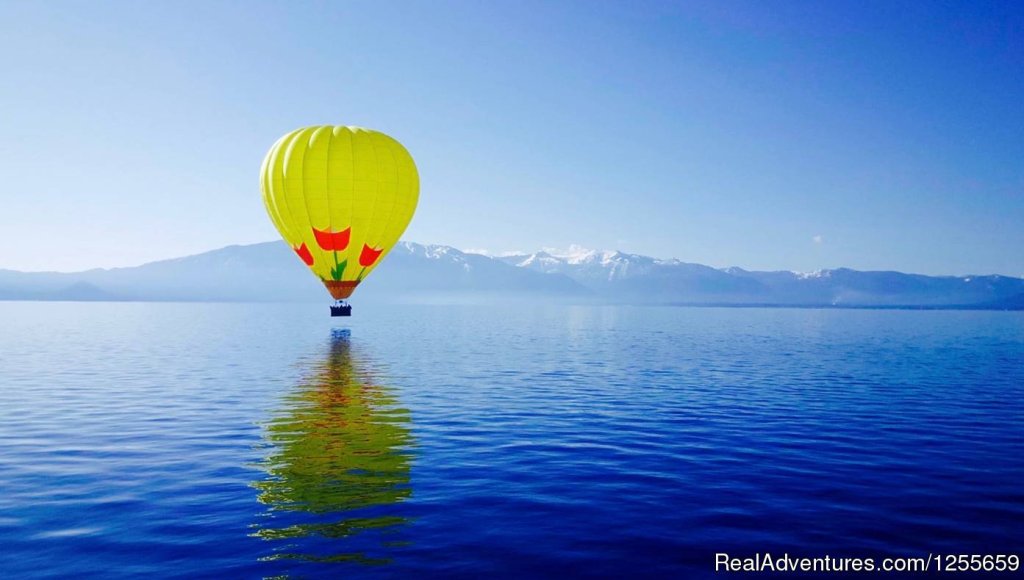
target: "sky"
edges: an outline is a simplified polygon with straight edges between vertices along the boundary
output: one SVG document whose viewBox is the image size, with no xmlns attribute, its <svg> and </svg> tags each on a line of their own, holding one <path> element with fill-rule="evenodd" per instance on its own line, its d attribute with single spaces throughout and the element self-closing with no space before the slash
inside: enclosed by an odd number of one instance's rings
<svg viewBox="0 0 1024 580">
<path fill-rule="evenodd" d="M 810 271 L 838 267 L 943 274 L 1024 274 L 1024 4 L 1017 2 L 779 2 L 442 1 L 420 2 L 43 2 L 0 0 L 0 269 L 68 271 L 123 266 L 278 238 L 259 199 L 258 172 L 263 155 L 278 137 L 297 127 L 319 124 L 357 125 L 381 130 L 402 142 L 417 161 L 421 179 L 420 206 L 403 239 L 499 253 L 578 245 L 745 269 Z"/>
</svg>

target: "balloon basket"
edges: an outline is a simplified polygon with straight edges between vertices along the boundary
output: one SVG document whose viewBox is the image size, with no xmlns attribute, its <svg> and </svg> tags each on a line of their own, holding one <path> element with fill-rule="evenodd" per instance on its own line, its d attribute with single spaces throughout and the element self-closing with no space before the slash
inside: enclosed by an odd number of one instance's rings
<svg viewBox="0 0 1024 580">
<path fill-rule="evenodd" d="M 344 302 L 339 301 L 339 302 L 335 304 L 330 306 L 331 317 L 347 317 L 351 316 L 352 306 Z"/>
</svg>

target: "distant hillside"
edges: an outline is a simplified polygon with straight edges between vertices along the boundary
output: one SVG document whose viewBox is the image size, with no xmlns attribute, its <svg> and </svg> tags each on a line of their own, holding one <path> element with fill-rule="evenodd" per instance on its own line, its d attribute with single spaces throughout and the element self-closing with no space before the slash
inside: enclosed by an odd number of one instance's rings
<svg viewBox="0 0 1024 580">
<path fill-rule="evenodd" d="M 405 301 L 550 300 L 644 304 L 702 304 L 799 306 L 1024 309 L 1024 279 L 1001 276 L 936 277 L 892 272 L 863 272 L 842 268 L 811 273 L 746 271 L 740 268 L 717 269 L 703 265 L 616 252 L 580 251 L 565 256 L 542 252 L 496 258 L 463 252 L 450 247 L 402 242 L 387 256 L 385 263 L 368 278 L 354 297 L 356 301 Z M 98 269 L 75 273 L 27 273 L 0 269 L 0 300 L 278 301 L 326 301 L 327 293 L 284 243 L 273 242 L 244 246 L 232 246 L 210 252 L 128 268 Z"/>
<path fill-rule="evenodd" d="M 140 300 L 163 301 L 318 301 L 330 300 L 321 283 L 315 279 L 287 246 L 279 241 L 252 245 L 232 246 L 196 255 L 150 263 L 130 268 L 98 269 L 75 273 L 27 273 L 0 269 L 0 300 Z M 388 255 L 384 264 L 367 279 L 355 296 L 362 300 L 475 299 L 512 295 L 541 298 L 555 297 L 576 298 L 590 296 L 590 291 L 565 276 L 549 276 L 513 267 L 483 256 L 464 253 L 449 247 L 422 245 L 402 242 Z"/>
<path fill-rule="evenodd" d="M 1024 293 L 987 303 L 980 304 L 979 307 L 984 309 L 1007 310 L 1024 310 Z"/>
</svg>

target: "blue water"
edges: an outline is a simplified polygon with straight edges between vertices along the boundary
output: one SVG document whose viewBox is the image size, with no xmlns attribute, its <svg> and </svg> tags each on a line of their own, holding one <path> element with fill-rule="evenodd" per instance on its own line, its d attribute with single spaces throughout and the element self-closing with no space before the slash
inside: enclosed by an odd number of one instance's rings
<svg viewBox="0 0 1024 580">
<path fill-rule="evenodd" d="M 804 556 L 1020 552 L 1024 539 L 1024 319 L 1022 313 L 679 308 L 539 307 L 523 311 L 481 306 L 356 307 L 355 318 L 337 325 L 320 305 L 7 303 L 0 303 L 0 570 L 2 577 L 255 577 L 285 575 L 308 577 L 513 576 L 712 577 L 716 551 L 741 556 L 771 549 Z"/>
</svg>

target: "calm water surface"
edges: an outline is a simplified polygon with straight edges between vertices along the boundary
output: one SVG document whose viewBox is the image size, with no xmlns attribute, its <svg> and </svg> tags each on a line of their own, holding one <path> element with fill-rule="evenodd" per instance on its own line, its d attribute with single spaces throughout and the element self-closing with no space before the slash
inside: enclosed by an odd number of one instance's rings
<svg viewBox="0 0 1024 580">
<path fill-rule="evenodd" d="M 713 575 L 714 552 L 876 556 L 1023 551 L 1024 529 L 1024 313 L 593 307 L 540 307 L 526 311 L 480 306 L 358 307 L 351 322 L 332 323 L 322 305 L 0 303 L 0 575 L 7 577 L 183 577 L 489 575 L 701 577 Z"/>
</svg>

